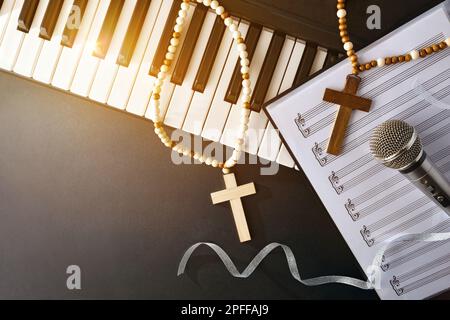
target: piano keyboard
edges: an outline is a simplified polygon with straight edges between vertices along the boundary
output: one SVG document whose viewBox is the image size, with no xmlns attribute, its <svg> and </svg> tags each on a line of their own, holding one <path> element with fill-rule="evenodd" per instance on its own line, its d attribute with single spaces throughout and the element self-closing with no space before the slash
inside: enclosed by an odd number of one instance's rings
<svg viewBox="0 0 450 320">
<path fill-rule="evenodd" d="M 164 59 L 181 0 L 0 0 L 0 68 L 37 81 L 142 117 L 150 118 L 149 105 L 152 85 L 158 70 Z M 186 19 L 187 32 L 182 34 L 180 50 L 174 60 L 171 79 L 164 84 L 161 105 L 165 125 L 229 146 L 234 145 L 234 135 L 239 124 L 240 110 L 241 78 L 239 72 L 238 52 L 234 47 L 232 36 L 225 28 L 221 19 L 201 5 L 192 4 Z M 294 162 L 261 108 L 263 103 L 306 79 L 310 75 L 326 66 L 337 63 L 338 55 L 323 48 L 243 20 L 239 20 L 239 29 L 245 37 L 251 63 L 251 80 L 253 87 L 252 110 L 250 118 L 250 143 L 246 145 L 246 152 L 288 167 L 294 167 Z"/>
</svg>

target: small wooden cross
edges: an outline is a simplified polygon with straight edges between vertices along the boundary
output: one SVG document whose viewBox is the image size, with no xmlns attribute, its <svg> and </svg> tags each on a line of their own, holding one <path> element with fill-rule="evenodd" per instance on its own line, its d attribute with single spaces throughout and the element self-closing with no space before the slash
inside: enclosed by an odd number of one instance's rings
<svg viewBox="0 0 450 320">
<path fill-rule="evenodd" d="M 211 194 L 212 201 L 214 205 L 225 202 L 230 201 L 232 211 L 239 237 L 241 243 L 246 242 L 251 240 L 251 238 L 242 204 L 241 199 L 242 198 L 256 193 L 255 185 L 251 183 L 241 186 L 237 186 L 236 178 L 234 174 L 228 174 L 224 176 L 226 190 L 216 192 Z"/>
<path fill-rule="evenodd" d="M 355 75 L 348 75 L 346 85 L 344 91 L 342 92 L 330 89 L 326 89 L 323 100 L 329 102 L 340 105 L 338 113 L 329 142 L 327 150 L 327 153 L 334 155 L 339 155 L 344 139 L 347 127 L 351 117 L 352 111 L 356 109 L 365 112 L 369 112 L 371 107 L 372 101 L 369 99 L 363 98 L 356 95 L 361 82 L 361 78 Z"/>
</svg>

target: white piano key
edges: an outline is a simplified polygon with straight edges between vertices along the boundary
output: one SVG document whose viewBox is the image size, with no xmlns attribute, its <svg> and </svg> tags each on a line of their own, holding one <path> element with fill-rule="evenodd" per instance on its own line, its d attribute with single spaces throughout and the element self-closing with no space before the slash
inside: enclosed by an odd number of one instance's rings
<svg viewBox="0 0 450 320">
<path fill-rule="evenodd" d="M 280 151 L 281 143 L 282 143 L 277 130 L 269 123 L 265 131 L 264 136 L 259 149 L 258 154 L 261 158 L 267 159 L 275 162 Z M 294 82 L 296 74 L 302 58 L 305 47 L 304 42 L 296 41 L 285 73 L 278 94 L 280 94 L 291 88 Z"/>
<path fill-rule="evenodd" d="M 116 62 L 132 16 L 137 0 L 126 0 L 121 13 L 110 45 L 106 56 L 104 60 L 99 60 L 101 61 L 96 73 L 94 81 L 90 90 L 89 97 L 91 99 L 101 103 L 106 103 L 113 84 L 114 80 L 120 66 Z"/>
<path fill-rule="evenodd" d="M 203 54 L 205 50 L 217 15 L 212 12 L 208 12 L 206 16 L 194 50 L 191 59 L 186 75 L 183 82 L 182 86 L 176 86 L 175 90 L 170 103 L 165 119 L 165 124 L 174 128 L 181 129 L 189 107 L 194 92 L 192 89 L 193 84 L 202 59 Z"/>
<path fill-rule="evenodd" d="M 277 162 L 282 165 L 287 167 L 292 168 L 295 166 L 295 163 L 287 149 L 284 144 L 281 147 L 280 153 L 279 154 L 277 158 Z"/>
<path fill-rule="evenodd" d="M 1 5 L 0 14 L 0 45 L 2 42 L 2 40 L 11 15 L 11 13 L 14 7 L 14 0 L 4 0 L 2 7 Z"/>
<path fill-rule="evenodd" d="M 151 94 L 154 78 L 149 75 L 149 71 L 161 36 L 167 19 L 173 2 L 172 0 L 163 0 L 162 4 L 148 44 L 134 84 L 129 98 L 127 104 L 126 111 L 144 117 Z"/>
<path fill-rule="evenodd" d="M 139 68 L 144 57 L 145 51 L 155 25 L 162 2 L 162 0 L 152 0 L 137 43 L 136 46 L 135 51 L 128 67 L 120 66 L 108 99 L 107 104 L 116 108 L 124 110 L 131 93 L 134 84 L 139 71 Z"/>
<path fill-rule="evenodd" d="M 226 63 L 229 52 L 234 49 L 232 47 L 233 39 L 232 34 L 226 29 L 220 46 L 207 84 L 203 93 L 195 92 L 191 101 L 187 115 L 183 126 L 183 130 L 189 133 L 197 135 L 201 135 L 202 131 L 209 109 L 214 97 L 218 84 Z"/>
<path fill-rule="evenodd" d="M 203 138 L 213 141 L 218 142 L 221 138 L 224 126 L 232 105 L 224 100 L 225 94 L 230 82 L 237 62 L 239 57 L 239 53 L 236 47 L 236 42 L 234 41 L 227 60 L 218 86 L 205 123 L 202 133 Z M 244 38 L 246 35 L 249 28 L 249 23 L 241 21 L 238 28 Z M 228 29 L 224 32 L 230 32 Z"/>
<path fill-rule="evenodd" d="M 327 55 L 327 50 L 321 47 L 318 47 L 314 61 L 312 66 L 310 72 L 311 75 L 322 69 L 326 59 Z"/>
<path fill-rule="evenodd" d="M 250 72 L 250 78 L 252 91 L 254 91 L 255 86 L 269 47 L 274 32 L 263 29 L 260 36 L 253 58 L 251 61 Z M 221 140 L 221 143 L 227 146 L 233 147 L 237 137 L 237 131 L 239 130 L 241 121 L 241 114 L 243 109 L 241 105 L 242 101 L 239 97 L 238 104 L 233 105 L 224 129 Z M 247 139 L 250 144 L 256 143 L 258 135 L 253 126 L 249 122 L 249 127 Z M 254 122 L 258 122 L 262 118 L 254 117 Z M 242 91 L 241 96 L 242 98 Z"/>
<path fill-rule="evenodd" d="M 40 38 L 39 39 L 40 27 L 47 8 L 49 0 L 43 0 L 39 1 L 33 21 L 31 27 L 29 31 L 25 36 L 22 44 L 20 50 L 17 60 L 13 69 L 14 73 L 20 74 L 27 77 L 31 77 L 33 72 L 43 44 L 44 40 Z"/>
<path fill-rule="evenodd" d="M 280 152 L 276 161 L 282 165 L 293 168 L 295 164 L 294 160 L 292 158 L 284 145 L 281 146 Z M 326 50 L 322 48 L 319 48 L 316 55 L 312 70 L 311 69 L 311 74 L 318 71 L 323 68 L 323 65 L 325 61 L 326 57 Z"/>
<path fill-rule="evenodd" d="M 49 84 L 54 73 L 54 71 L 63 48 L 60 43 L 61 43 L 62 35 L 73 5 L 74 0 L 65 0 L 61 9 L 52 37 L 50 41 L 44 41 L 44 43 L 37 62 L 36 67 L 33 74 L 33 78 L 38 81 Z"/>
<path fill-rule="evenodd" d="M 98 8 L 90 31 L 80 60 L 71 86 L 70 91 L 81 96 L 87 97 L 99 65 L 99 59 L 92 55 L 98 37 L 111 0 L 101 0 Z"/>
<path fill-rule="evenodd" d="M 174 91 L 176 85 L 170 82 L 170 76 L 168 76 L 163 85 L 161 89 L 162 91 L 160 102 L 160 113 L 163 118 L 165 118 L 166 113 Z M 183 44 L 186 37 L 187 32 L 183 32 L 180 38 L 180 42 L 174 59 L 172 62 L 172 66 L 175 66 Z M 194 11 L 195 7 L 191 5 L 188 10 L 187 15 L 185 19 L 184 30 L 188 30 Z M 148 104 L 145 116 L 147 118 L 153 120 L 152 118 L 153 112 Z"/>
<path fill-rule="evenodd" d="M 9 19 L 2 42 L 0 46 L 0 68 L 11 71 L 16 61 L 19 51 L 21 45 L 24 39 L 25 33 L 17 30 L 18 20 L 24 1 L 25 0 L 16 0 Z"/>
<path fill-rule="evenodd" d="M 82 53 L 84 48 L 95 17 L 96 12 L 100 2 L 100 0 L 89 0 L 80 26 L 72 48 L 63 47 L 61 55 L 59 58 L 52 80 L 52 85 L 60 89 L 69 90 L 71 85 Z"/>
<path fill-rule="evenodd" d="M 287 38 L 284 43 L 273 74 L 265 99 L 267 101 L 277 96 L 285 74 L 296 40 Z M 259 148 L 268 124 L 268 118 L 262 109 L 261 112 L 252 112 L 250 116 L 249 127 L 253 133 L 248 137 L 252 140 L 247 139 L 243 150 L 256 156 Z"/>
</svg>

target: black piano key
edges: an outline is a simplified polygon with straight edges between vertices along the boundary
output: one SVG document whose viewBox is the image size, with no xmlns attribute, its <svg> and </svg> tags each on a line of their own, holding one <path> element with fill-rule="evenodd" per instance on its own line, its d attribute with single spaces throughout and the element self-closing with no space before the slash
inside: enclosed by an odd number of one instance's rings
<svg viewBox="0 0 450 320">
<path fill-rule="evenodd" d="M 301 62 L 294 81 L 294 86 L 297 86 L 303 82 L 309 77 L 311 69 L 315 59 L 317 51 L 317 44 L 307 43 L 303 54 Z"/>
<path fill-rule="evenodd" d="M 36 12 L 39 2 L 39 0 L 25 0 L 20 13 L 18 21 L 18 30 L 27 33 L 29 32 Z"/>
<path fill-rule="evenodd" d="M 192 87 L 193 90 L 198 92 L 203 93 L 206 87 L 208 81 L 221 44 L 226 27 L 223 22 L 222 18 L 218 16 L 216 19 L 210 36 L 198 71 Z"/>
<path fill-rule="evenodd" d="M 174 0 L 169 14 L 161 37 L 159 42 L 158 47 L 153 60 L 149 73 L 151 76 L 156 77 L 164 61 L 170 41 L 172 37 L 173 33 L 173 29 L 176 23 L 182 0 Z"/>
<path fill-rule="evenodd" d="M 76 38 L 78 32 L 79 26 L 76 26 L 76 23 L 79 22 L 81 23 L 89 0 L 75 0 L 70 14 L 68 19 L 70 20 L 66 24 L 66 26 L 62 36 L 61 45 L 67 47 L 72 48 Z M 79 21 L 75 18 L 75 14 L 80 14 Z"/>
<path fill-rule="evenodd" d="M 194 50 L 206 16 L 208 10 L 206 6 L 200 5 L 195 8 L 182 48 L 181 48 L 177 63 L 172 73 L 171 82 L 178 85 L 182 85 Z"/>
<path fill-rule="evenodd" d="M 118 64 L 125 67 L 128 67 L 131 60 L 144 23 L 152 0 L 138 0 L 135 7 L 125 38 L 118 56 L 117 63 Z"/>
<path fill-rule="evenodd" d="M 93 54 L 96 58 L 104 59 L 107 54 L 109 47 L 121 13 L 124 5 L 125 0 L 113 0 L 110 4 L 98 38 L 96 44 Z"/>
<path fill-rule="evenodd" d="M 330 50 L 330 51 L 327 52 L 327 56 L 324 65 L 324 69 L 327 69 L 333 66 L 339 62 L 340 61 L 340 57 L 338 52 Z"/>
<path fill-rule="evenodd" d="M 41 25 L 39 37 L 45 40 L 51 40 L 53 33 L 61 11 L 64 0 L 50 0 Z"/>
<path fill-rule="evenodd" d="M 277 32 L 275 32 L 273 36 L 268 50 L 261 70 L 252 96 L 251 105 L 253 111 L 260 112 L 266 96 L 280 55 L 283 48 L 286 37 L 285 35 Z"/>
<path fill-rule="evenodd" d="M 224 100 L 232 104 L 236 104 L 240 95 L 242 88 L 242 78 L 240 60 L 239 58 L 232 76 L 231 81 L 227 90 L 226 95 Z M 262 26 L 252 23 L 250 26 L 245 39 L 246 47 L 247 45 L 248 58 L 251 62 L 259 40 L 262 29 Z"/>
</svg>

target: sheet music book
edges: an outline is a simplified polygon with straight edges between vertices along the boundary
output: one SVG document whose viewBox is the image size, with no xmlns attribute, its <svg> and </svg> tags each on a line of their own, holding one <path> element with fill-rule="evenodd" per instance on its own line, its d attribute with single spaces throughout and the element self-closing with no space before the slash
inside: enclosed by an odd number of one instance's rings
<svg viewBox="0 0 450 320">
<path fill-rule="evenodd" d="M 265 110 L 274 125 L 279 131 L 297 163 L 303 169 L 364 271 L 369 274 L 369 267 L 383 242 L 401 234 L 450 232 L 450 220 L 446 213 L 427 198 L 399 173 L 376 162 L 370 154 L 368 141 L 373 129 L 381 123 L 389 119 L 401 119 L 417 128 L 427 153 L 449 180 L 450 176 L 450 110 L 444 108 L 450 106 L 450 49 L 446 49 L 424 59 L 373 69 L 362 74 L 359 95 L 374 100 L 370 113 L 354 111 L 341 155 L 333 157 L 325 152 L 338 106 L 322 101 L 325 89 L 343 90 L 346 78 L 350 71 L 349 61 L 344 61 L 306 84 L 269 103 Z M 450 288 L 450 241 L 435 242 L 410 242 L 396 243 L 387 250 L 383 256 L 381 288 L 376 291 L 382 299 L 423 299 L 437 294 Z M 393 56 L 445 40 L 450 34 L 450 24 L 449 17 L 450 1 L 446 1 L 358 53 L 361 61 L 369 61 L 378 57 Z"/>
</svg>

